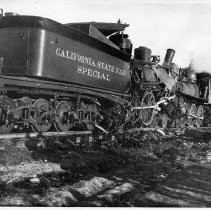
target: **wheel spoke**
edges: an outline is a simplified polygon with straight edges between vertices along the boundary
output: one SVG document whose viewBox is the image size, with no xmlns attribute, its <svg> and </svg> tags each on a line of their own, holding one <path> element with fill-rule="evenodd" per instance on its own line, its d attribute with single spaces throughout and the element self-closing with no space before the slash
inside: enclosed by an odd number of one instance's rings
<svg viewBox="0 0 211 210">
<path fill-rule="evenodd" d="M 32 124 L 32 128 L 34 131 L 41 132 L 45 132 L 49 130 L 52 124 L 51 119 L 51 117 L 49 113 L 50 110 L 49 103 L 47 100 L 43 99 L 39 99 L 35 101 L 32 107 L 33 107 L 34 111 L 35 110 L 32 117 L 34 119 Z"/>
<path fill-rule="evenodd" d="M 195 104 L 191 104 L 191 106 L 188 112 L 188 117 L 187 115 L 188 119 L 188 125 L 190 126 L 194 126 L 194 125 L 196 121 L 196 117 L 195 116 L 197 115 L 197 111 L 196 106 Z"/>
<path fill-rule="evenodd" d="M 143 109 L 140 113 L 140 116 L 142 121 L 144 125 L 148 125 L 147 126 L 151 124 L 153 120 L 155 113 L 154 115 L 154 110 L 151 108 L 147 109 Z M 141 106 L 150 106 L 155 104 L 155 98 L 153 93 L 151 92 L 145 92 L 142 99 L 141 104 Z"/>
<path fill-rule="evenodd" d="M 197 127 L 201 127 L 204 117 L 204 112 L 203 107 L 204 106 L 200 105 L 197 110 L 197 114 L 196 125 Z"/>
</svg>

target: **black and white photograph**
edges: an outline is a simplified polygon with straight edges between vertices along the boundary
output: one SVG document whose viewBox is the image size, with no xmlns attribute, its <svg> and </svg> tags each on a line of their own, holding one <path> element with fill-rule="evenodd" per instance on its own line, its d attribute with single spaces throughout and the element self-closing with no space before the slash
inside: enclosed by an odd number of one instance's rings
<svg viewBox="0 0 211 210">
<path fill-rule="evenodd" d="M 191 207 L 196 208 L 211 207 L 211 27 L 211 0 L 0 0 L 0 208 L 9 207 L 117 207 L 180 208 Z"/>
</svg>

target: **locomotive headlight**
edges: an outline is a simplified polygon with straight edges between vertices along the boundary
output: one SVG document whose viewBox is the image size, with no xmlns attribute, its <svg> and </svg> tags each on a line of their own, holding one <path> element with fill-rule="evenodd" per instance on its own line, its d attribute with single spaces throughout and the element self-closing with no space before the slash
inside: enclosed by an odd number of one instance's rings
<svg viewBox="0 0 211 210">
<path fill-rule="evenodd" d="M 193 82 L 194 81 L 196 80 L 196 74 L 195 73 L 191 73 L 190 78 Z"/>
</svg>

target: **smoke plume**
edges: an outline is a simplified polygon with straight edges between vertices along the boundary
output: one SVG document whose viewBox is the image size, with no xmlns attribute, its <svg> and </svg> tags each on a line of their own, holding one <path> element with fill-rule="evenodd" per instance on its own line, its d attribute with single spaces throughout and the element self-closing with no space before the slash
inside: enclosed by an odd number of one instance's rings
<svg viewBox="0 0 211 210">
<path fill-rule="evenodd" d="M 191 53 L 191 58 L 190 67 L 197 73 L 202 73 L 202 72 L 211 74 L 211 50 L 209 49 L 202 49 L 204 50 L 197 51 L 193 53 Z"/>
</svg>

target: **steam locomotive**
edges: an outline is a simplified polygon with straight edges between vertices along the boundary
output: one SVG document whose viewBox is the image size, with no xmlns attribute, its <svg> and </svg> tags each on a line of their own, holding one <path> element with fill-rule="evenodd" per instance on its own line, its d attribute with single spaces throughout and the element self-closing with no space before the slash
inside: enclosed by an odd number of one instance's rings
<svg viewBox="0 0 211 210">
<path fill-rule="evenodd" d="M 112 132 L 125 125 L 133 127 L 175 127 L 185 124 L 199 127 L 209 123 L 209 119 L 205 119 L 205 112 L 209 111 L 210 95 L 210 75 L 205 73 L 195 74 L 190 67 L 182 69 L 172 62 L 175 53 L 174 49 L 168 49 L 163 64 L 159 64 L 160 60 L 159 56 L 151 55 L 151 50 L 146 47 L 139 47 L 134 50 L 134 57 L 132 57 L 132 44 L 124 30 L 129 25 L 120 23 L 104 23 L 92 22 L 61 24 L 50 19 L 34 16 L 22 16 L 12 13 L 1 13 L 0 18 L 0 133 L 18 132 L 31 129 L 36 132 L 82 130 L 92 130 L 96 128 L 104 132 Z"/>
</svg>

